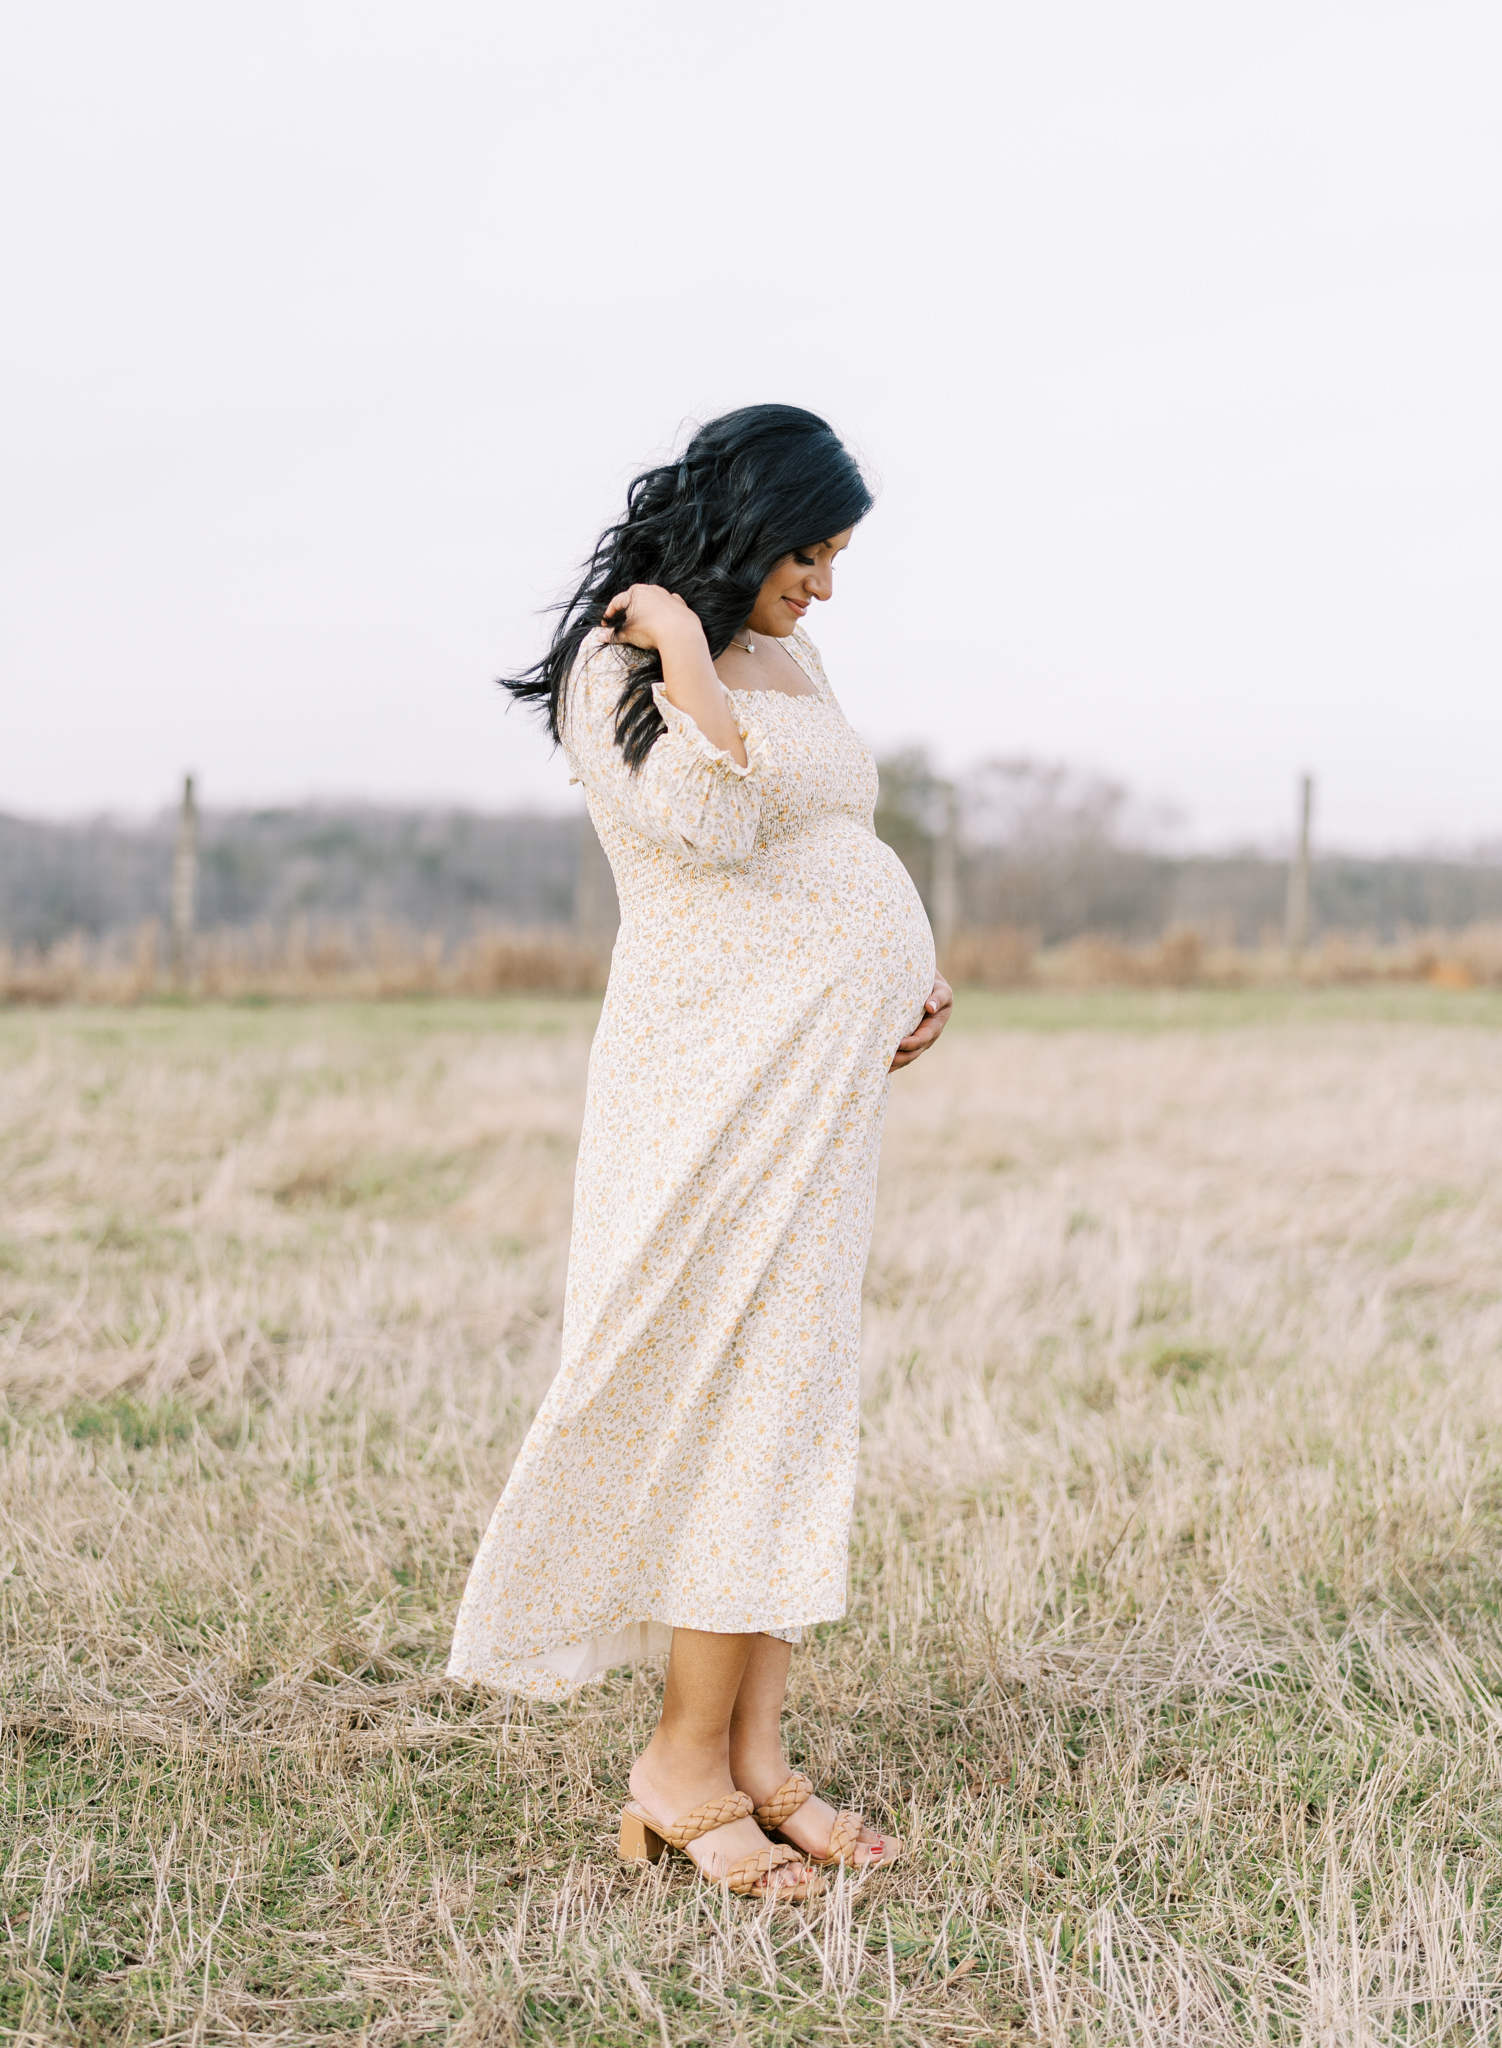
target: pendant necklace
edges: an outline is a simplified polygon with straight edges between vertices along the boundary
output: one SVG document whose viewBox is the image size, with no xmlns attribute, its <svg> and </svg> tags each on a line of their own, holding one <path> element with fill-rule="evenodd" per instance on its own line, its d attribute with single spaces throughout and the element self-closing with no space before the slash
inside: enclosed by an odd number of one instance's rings
<svg viewBox="0 0 1502 2048">
<path fill-rule="evenodd" d="M 749 654 L 754 654 L 754 645 L 748 633 L 746 641 L 743 643 L 732 638 L 731 645 Z"/>
</svg>

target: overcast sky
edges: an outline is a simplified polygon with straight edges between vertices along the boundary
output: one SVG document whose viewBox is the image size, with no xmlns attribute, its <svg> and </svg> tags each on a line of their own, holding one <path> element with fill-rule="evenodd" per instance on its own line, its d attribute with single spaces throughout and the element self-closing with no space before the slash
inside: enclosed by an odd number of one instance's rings
<svg viewBox="0 0 1502 2048">
<path fill-rule="evenodd" d="M 540 650 L 543 607 L 618 504 L 624 482 L 694 420 L 755 399 L 795 401 L 830 417 L 881 485 L 813 628 L 849 716 L 877 747 L 922 740 L 946 764 L 1022 752 L 1105 770 L 1184 813 L 1186 837 L 1210 845 L 1285 834 L 1298 770 L 1315 769 L 1325 842 L 1376 847 L 1502 838 L 1502 6 L 1453 0 L 933 5 L 475 4 L 475 0 L 189 0 L 9 0 L 0 69 L 4 553 L 0 808 L 36 815 L 155 809 L 191 767 L 209 804 L 338 795 L 559 805 L 566 774 L 491 678 Z"/>
</svg>

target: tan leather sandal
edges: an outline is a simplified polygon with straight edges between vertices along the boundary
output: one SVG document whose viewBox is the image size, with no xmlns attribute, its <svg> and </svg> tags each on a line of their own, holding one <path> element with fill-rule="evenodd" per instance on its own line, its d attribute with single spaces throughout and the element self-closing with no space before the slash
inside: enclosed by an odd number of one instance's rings
<svg viewBox="0 0 1502 2048">
<path fill-rule="evenodd" d="M 619 1849 L 621 1859 L 628 1862 L 649 1861 L 655 1864 L 669 1845 L 687 1855 L 690 1844 L 724 1826 L 753 1815 L 752 1797 L 738 1792 L 697 1807 L 669 1825 L 655 1820 L 636 1800 L 629 1801 L 622 1810 Z M 713 1875 L 695 1858 L 689 1857 L 709 1882 L 724 1883 L 732 1894 L 745 1897 L 770 1897 L 797 1903 L 816 1895 L 824 1889 L 824 1878 L 812 1874 L 792 1883 L 772 1884 L 772 1873 L 791 1863 L 812 1860 L 790 1845 L 770 1845 L 743 1858 L 724 1871 Z"/>
<path fill-rule="evenodd" d="M 897 1861 L 902 1845 L 896 1836 L 878 1836 L 870 1843 L 862 1844 L 860 1838 L 865 1824 L 859 1812 L 844 1809 L 836 1813 L 827 1850 L 822 1853 L 789 1844 L 807 1861 L 824 1867 L 845 1864 L 861 1872 L 888 1866 Z M 814 1795 L 814 1786 L 802 1772 L 794 1772 L 764 1804 L 752 1808 L 752 1816 L 768 1835 L 779 1835 L 786 1822 Z M 869 1853 L 861 1860 L 857 1852 L 863 1848 Z"/>
</svg>

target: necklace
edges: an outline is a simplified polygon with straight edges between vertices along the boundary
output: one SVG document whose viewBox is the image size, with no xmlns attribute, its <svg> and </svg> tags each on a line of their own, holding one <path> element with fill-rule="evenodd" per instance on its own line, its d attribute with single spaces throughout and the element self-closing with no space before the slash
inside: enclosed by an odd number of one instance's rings
<svg viewBox="0 0 1502 2048">
<path fill-rule="evenodd" d="M 745 643 L 732 639 L 730 644 L 740 650 L 754 655 L 754 645 L 748 633 Z"/>
</svg>

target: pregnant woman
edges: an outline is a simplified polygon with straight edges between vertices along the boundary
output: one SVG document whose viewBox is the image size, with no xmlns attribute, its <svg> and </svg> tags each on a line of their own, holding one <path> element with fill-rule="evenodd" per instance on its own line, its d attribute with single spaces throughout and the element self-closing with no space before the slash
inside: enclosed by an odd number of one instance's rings
<svg viewBox="0 0 1502 2048">
<path fill-rule="evenodd" d="M 507 1692 L 558 1699 L 605 1669 L 669 1650 L 661 1721 L 630 1773 L 620 1853 L 655 1860 L 670 1843 L 736 1893 L 803 1899 L 823 1883 L 816 1866 L 889 1864 L 898 1843 L 824 1802 L 783 1757 L 780 1722 L 791 1650 L 807 1626 L 843 1615 L 857 1448 L 860 1302 L 888 1077 L 935 1042 L 951 1008 L 920 899 L 899 860 L 873 833 L 876 768 L 838 706 L 802 621 L 812 601 L 831 598 L 833 564 L 872 501 L 856 464 L 822 419 L 788 406 L 753 406 L 709 423 L 677 461 L 635 479 L 624 518 L 601 538 L 544 660 L 507 687 L 544 707 L 612 864 L 623 915 L 591 1061 L 577 1173 L 560 1368 L 521 1449 L 473 1565 L 456 1625 L 450 1674 Z"/>
</svg>

